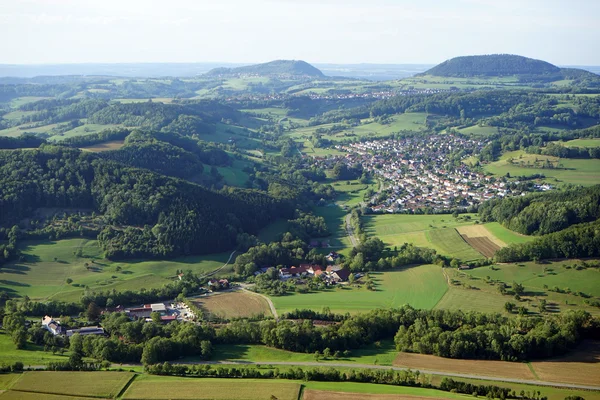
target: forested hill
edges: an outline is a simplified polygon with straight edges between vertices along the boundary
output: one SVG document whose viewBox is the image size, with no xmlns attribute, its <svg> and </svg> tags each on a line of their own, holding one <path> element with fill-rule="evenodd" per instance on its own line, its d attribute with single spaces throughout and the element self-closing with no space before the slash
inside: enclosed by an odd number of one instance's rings
<svg viewBox="0 0 600 400">
<path fill-rule="evenodd" d="M 279 217 L 289 217 L 293 210 L 287 202 L 257 191 L 231 188 L 215 191 L 181 180 L 167 177 L 142 169 L 132 168 L 116 162 L 100 158 L 96 155 L 62 147 L 44 145 L 38 150 L 0 151 L 0 188 L 0 223 L 9 224 L 31 215 L 33 210 L 42 207 L 91 209 L 102 215 L 104 228 L 98 237 L 109 258 L 138 257 L 162 257 L 186 254 L 201 254 L 228 250 L 235 247 L 239 235 L 245 233 L 256 234 L 260 228 Z"/>
<path fill-rule="evenodd" d="M 235 68 L 217 68 L 210 71 L 206 74 L 208 76 L 246 74 L 267 75 L 285 75 L 300 76 L 321 77 L 325 75 L 318 69 L 305 61 L 297 60 L 276 60 L 270 62 L 259 64 Z"/>
<path fill-rule="evenodd" d="M 424 72 L 423 75 L 429 75 L 449 77 L 475 77 L 480 76 L 495 77 L 519 75 L 534 76 L 550 76 L 559 78 L 562 76 L 571 76 L 575 71 L 580 75 L 583 73 L 587 77 L 598 76 L 586 71 L 574 69 L 562 69 L 554 65 L 547 62 L 516 55 L 502 54 L 494 54 L 490 55 L 463 56 L 450 59 Z"/>
</svg>

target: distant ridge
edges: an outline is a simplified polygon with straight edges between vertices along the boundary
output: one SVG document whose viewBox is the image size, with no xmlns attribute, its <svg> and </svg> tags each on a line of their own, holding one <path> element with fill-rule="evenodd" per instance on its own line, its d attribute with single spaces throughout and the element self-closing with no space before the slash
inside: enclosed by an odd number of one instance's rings
<svg viewBox="0 0 600 400">
<path fill-rule="evenodd" d="M 321 71 L 303 60 L 276 60 L 270 62 L 234 68 L 216 68 L 209 71 L 206 75 L 210 76 L 223 75 L 253 74 L 266 76 L 273 75 L 307 76 L 310 77 L 323 77 L 324 75 Z"/>
<path fill-rule="evenodd" d="M 560 68 L 547 62 L 543 61 L 516 55 L 504 54 L 493 54 L 491 55 L 481 55 L 456 57 L 446 61 L 424 72 L 423 74 L 439 76 L 458 77 L 483 76 L 502 76 L 530 74 L 538 75 L 551 74 L 560 72 Z"/>
</svg>

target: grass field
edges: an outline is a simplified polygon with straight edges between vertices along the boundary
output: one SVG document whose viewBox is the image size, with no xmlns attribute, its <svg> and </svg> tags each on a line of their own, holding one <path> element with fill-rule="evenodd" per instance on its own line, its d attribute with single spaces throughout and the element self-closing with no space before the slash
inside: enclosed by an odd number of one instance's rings
<svg viewBox="0 0 600 400">
<path fill-rule="evenodd" d="M 341 253 L 347 256 L 352 247 L 345 228 L 345 217 L 347 213 L 342 207 L 336 204 L 331 204 L 326 206 L 313 208 L 313 213 L 324 218 L 331 236 L 322 239 L 330 242 L 331 249 Z M 325 252 L 329 252 L 330 249 L 324 249 Z"/>
<path fill-rule="evenodd" d="M 286 219 L 278 219 L 265 227 L 261 230 L 257 236 L 263 243 L 268 243 L 279 240 L 281 235 L 288 230 L 288 223 Z"/>
<path fill-rule="evenodd" d="M 14 262 L 4 265 L 0 272 L 0 288 L 14 295 L 22 296 L 27 295 L 33 299 L 48 299 L 68 301 L 78 301 L 86 285 L 93 289 L 137 290 L 144 288 L 160 287 L 175 277 L 177 270 L 191 270 L 195 273 L 209 272 L 222 266 L 228 260 L 229 252 L 211 255 L 183 257 L 167 261 L 139 261 L 113 262 L 104 259 L 96 241 L 85 239 L 68 239 L 57 241 L 29 241 L 20 243 L 25 258 L 24 262 Z M 73 252 L 82 249 L 83 257 L 76 257 Z M 71 278 L 73 282 L 70 286 L 66 282 L 66 278 Z M 89 269 L 84 266 L 87 262 Z"/>
<path fill-rule="evenodd" d="M 260 345 L 216 345 L 212 360 L 219 361 L 238 361 L 242 362 L 246 361 L 263 362 L 267 364 L 270 362 L 315 362 L 314 354 L 299 353 L 267 347 Z M 398 353 L 392 340 L 384 340 L 377 343 L 366 346 L 352 351 L 350 356 L 336 359 L 331 358 L 327 359 L 318 359 L 325 367 L 327 363 L 353 363 L 362 364 L 385 365 L 391 366 Z"/>
<path fill-rule="evenodd" d="M 95 398 L 91 397 L 71 396 L 57 395 L 42 393 L 29 392 L 15 391 L 11 390 L 0 394 L 0 400 L 63 400 L 66 398 L 70 400 L 90 400 Z"/>
<path fill-rule="evenodd" d="M 485 228 L 496 238 L 500 241 L 508 245 L 515 243 L 524 243 L 535 239 L 535 236 L 528 236 L 517 233 L 510 230 L 504 227 L 500 224 L 496 222 L 492 222 L 484 224 Z"/>
<path fill-rule="evenodd" d="M 424 265 L 395 271 L 370 273 L 376 286 L 376 291 L 370 291 L 364 288 L 348 287 L 343 287 L 305 294 L 295 294 L 271 298 L 276 308 L 280 312 L 290 311 L 299 308 L 305 308 L 321 311 L 325 305 L 334 312 L 343 313 L 347 312 L 354 313 L 367 311 L 377 308 L 387 308 L 396 307 L 408 304 L 416 308 L 430 309 L 434 307 L 447 290 L 447 284 L 440 267 L 433 265 Z"/>
<path fill-rule="evenodd" d="M 475 125 L 465 128 L 459 129 L 459 132 L 464 134 L 468 134 L 478 136 L 489 136 L 498 133 L 498 128 L 493 126 L 483 126 Z"/>
<path fill-rule="evenodd" d="M 365 231 L 370 236 L 377 236 L 389 246 L 400 246 L 405 243 L 412 243 L 416 246 L 434 248 L 438 253 L 449 256 L 459 258 L 465 261 L 483 258 L 483 256 L 462 239 L 454 227 L 472 225 L 479 217 L 475 214 L 465 214 L 460 220 L 449 215 L 417 215 L 395 214 L 381 214 L 379 215 L 369 215 L 364 218 Z M 464 219 L 466 215 L 471 219 Z"/>
<path fill-rule="evenodd" d="M 584 309 L 594 315 L 600 315 L 600 310 L 584 303 L 585 298 L 573 294 L 556 292 L 548 290 L 557 287 L 563 291 L 582 292 L 589 296 L 600 297 L 600 272 L 596 269 L 577 270 L 573 267 L 579 260 L 567 260 L 540 264 L 531 262 L 512 264 L 504 264 L 488 267 L 483 267 L 462 271 L 446 269 L 449 279 L 456 283 L 452 285 L 435 308 L 457 309 L 468 311 L 504 312 L 504 304 L 509 301 L 525 306 L 531 314 L 539 311 L 537 306 L 542 299 L 546 300 L 549 312 L 560 312 L 568 310 Z M 501 295 L 498 291 L 498 282 L 503 282 L 509 286 L 516 282 L 523 284 L 525 288 L 525 294 L 521 297 L 521 301 L 516 301 L 511 295 Z"/>
<path fill-rule="evenodd" d="M 564 142 L 557 142 L 565 146 L 570 147 L 585 147 L 587 148 L 600 147 L 600 138 L 593 138 L 589 139 L 575 139 L 570 141 Z"/>
<path fill-rule="evenodd" d="M 41 365 L 46 364 L 51 361 L 68 361 L 68 353 L 62 356 L 60 355 L 55 355 L 50 352 L 44 352 L 43 347 L 31 343 L 27 343 L 26 347 L 20 350 L 16 349 L 11 337 L 3 331 L 0 332 L 0 363 L 12 364 L 18 361 L 22 362 L 25 366 L 34 365 Z M 0 389 L 2 389 L 2 385 L 0 382 Z"/>
<path fill-rule="evenodd" d="M 113 397 L 120 393 L 127 383 L 133 378 L 134 374 L 127 372 L 105 372 L 101 371 L 87 372 L 60 372 L 52 371 L 34 372 L 30 371 L 23 373 L 20 379 L 12 386 L 12 390 L 20 390 L 32 392 L 63 395 L 68 396 L 77 396 L 100 397 L 104 398 Z"/>
<path fill-rule="evenodd" d="M 278 380 L 227 379 L 201 378 L 203 379 L 160 376 L 139 375 L 124 393 L 123 399 L 196 399 L 219 400 L 259 400 L 276 398 L 280 400 L 298 400 L 301 384 L 293 382 Z"/>
<path fill-rule="evenodd" d="M 206 313 L 216 317 L 227 319 L 244 317 L 244 318 L 263 315 L 267 317 L 272 316 L 270 309 L 266 300 L 262 297 L 256 294 L 250 293 L 242 291 L 219 293 L 194 299 L 194 303 Z"/>
<path fill-rule="evenodd" d="M 535 377 L 526 363 L 509 362 L 486 360 L 462 360 L 439 357 L 431 355 L 407 353 L 401 352 L 394 361 L 394 366 L 405 367 L 420 370 L 425 370 L 477 375 L 519 379 L 535 380 Z"/>
<path fill-rule="evenodd" d="M 544 174 L 547 182 L 555 184 L 564 182 L 568 183 L 586 185 L 592 185 L 600 183 L 600 159 L 559 159 L 555 157 L 527 154 L 520 150 L 505 153 L 500 159 L 485 166 L 484 169 L 489 173 L 499 176 L 505 176 L 508 172 L 512 176 L 517 176 L 539 174 Z M 542 160 L 549 159 L 555 163 L 558 159 L 565 169 L 530 168 L 513 165 L 507 161 L 511 158 L 518 161 L 533 163 L 535 159 Z"/>
<path fill-rule="evenodd" d="M 95 145 L 79 148 L 84 151 L 95 152 L 101 152 L 111 150 L 117 150 L 124 146 L 124 140 L 118 140 L 114 141 L 109 141 L 104 143 L 100 143 Z"/>
</svg>

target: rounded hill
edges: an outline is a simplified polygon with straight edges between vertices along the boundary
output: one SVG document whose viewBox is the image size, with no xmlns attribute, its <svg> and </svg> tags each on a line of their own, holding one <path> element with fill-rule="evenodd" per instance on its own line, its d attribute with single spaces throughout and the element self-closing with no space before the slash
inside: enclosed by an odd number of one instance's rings
<svg viewBox="0 0 600 400">
<path fill-rule="evenodd" d="M 217 68 L 208 72 L 207 75 L 228 75 L 245 74 L 268 75 L 285 75 L 300 76 L 321 77 L 325 75 L 318 69 L 305 61 L 299 60 L 276 60 L 270 62 L 234 68 Z"/>
<path fill-rule="evenodd" d="M 434 67 L 423 73 L 425 75 L 456 77 L 487 76 L 535 75 L 542 75 L 555 74 L 561 72 L 560 68 L 547 62 L 516 55 L 502 54 L 493 54 L 491 55 L 481 55 L 456 57 L 446 61 Z"/>
</svg>

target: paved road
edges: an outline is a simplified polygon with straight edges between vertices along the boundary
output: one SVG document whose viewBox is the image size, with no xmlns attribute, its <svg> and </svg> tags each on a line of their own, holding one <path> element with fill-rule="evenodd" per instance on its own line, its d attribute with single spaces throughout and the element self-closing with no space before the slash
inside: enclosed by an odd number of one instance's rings
<svg viewBox="0 0 600 400">
<path fill-rule="evenodd" d="M 275 319 L 279 319 L 277 311 L 273 303 L 269 297 L 249 290 L 243 287 L 241 289 L 246 292 L 259 296 L 265 299 L 266 300 Z"/>
<path fill-rule="evenodd" d="M 301 366 L 336 367 L 350 368 L 377 369 L 401 371 L 411 370 L 409 368 L 364 364 L 342 363 L 299 362 L 275 362 L 263 361 L 259 362 L 249 361 L 203 361 L 197 362 L 178 363 L 181 364 L 196 364 L 219 365 L 278 365 Z M 575 389 L 591 390 L 600 391 L 600 386 L 593 386 L 554 382 L 533 380 L 506 378 L 469 374 L 464 374 L 441 371 L 435 371 L 418 369 L 423 374 L 432 375 L 439 375 L 459 378 L 474 379 L 478 379 L 501 382 L 506 382 L 533 385 Z M 414 371 L 417 369 L 411 369 Z"/>
<path fill-rule="evenodd" d="M 350 239 L 352 246 L 354 247 L 358 246 L 359 242 L 357 238 L 355 237 L 352 226 L 351 221 L 351 214 L 347 214 L 345 218 L 345 225 L 347 234 Z"/>
</svg>

